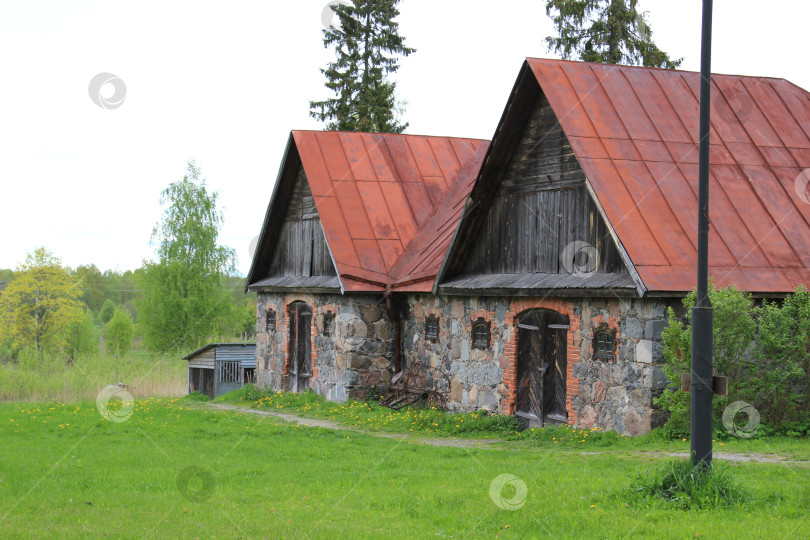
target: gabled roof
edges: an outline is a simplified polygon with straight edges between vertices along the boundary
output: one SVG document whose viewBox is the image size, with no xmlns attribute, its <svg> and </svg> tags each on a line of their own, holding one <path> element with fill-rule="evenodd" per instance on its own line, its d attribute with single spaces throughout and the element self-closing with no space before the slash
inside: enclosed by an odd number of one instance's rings
<svg viewBox="0 0 810 540">
<path fill-rule="evenodd" d="M 469 193 L 489 143 L 484 140 L 410 135 L 309 131 L 293 131 L 278 182 L 286 181 L 283 173 L 299 155 L 338 275 L 342 289 L 348 291 L 382 291 L 395 288 L 399 284 L 409 290 L 430 291 L 451 237 L 435 215 L 447 216 L 455 227 L 462 210 L 452 208 L 452 201 L 463 201 Z M 247 285 L 259 285 L 263 276 L 257 266 L 266 265 L 272 240 L 264 238 L 272 214 L 282 211 L 274 194 L 258 245 L 263 254 L 257 252 Z M 407 255 L 413 245 L 422 250 L 432 247 L 442 255 L 423 262 Z"/>
<path fill-rule="evenodd" d="M 512 97 L 526 81 L 524 74 L 531 73 L 545 94 L 586 175 L 587 186 L 628 258 L 628 267 L 639 282 L 639 292 L 681 292 L 693 289 L 696 283 L 699 86 L 700 73 L 527 58 Z M 810 204 L 806 190 L 810 173 L 801 174 L 810 167 L 810 93 L 782 79 L 712 75 L 711 185 L 710 190 L 710 274 L 718 286 L 733 285 L 745 291 L 769 293 L 790 292 L 800 283 L 810 283 Z M 490 155 L 498 145 L 506 111 L 494 137 Z M 486 164 L 477 182 L 488 182 Z M 463 248 L 457 238 L 449 252 Z"/>
</svg>

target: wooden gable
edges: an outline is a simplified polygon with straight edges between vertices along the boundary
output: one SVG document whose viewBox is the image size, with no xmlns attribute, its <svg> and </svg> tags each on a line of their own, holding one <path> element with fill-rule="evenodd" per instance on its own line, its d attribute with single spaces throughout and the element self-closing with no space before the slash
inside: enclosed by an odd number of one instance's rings
<svg viewBox="0 0 810 540">
<path fill-rule="evenodd" d="M 313 196 L 302 165 L 299 162 L 283 222 L 281 226 L 267 277 L 286 276 L 299 276 L 303 277 L 320 276 L 337 276 L 327 245 L 323 229 L 315 204 Z"/>
<path fill-rule="evenodd" d="M 273 194 L 258 241 L 253 262 L 246 284 L 246 290 L 280 291 L 291 290 L 314 292 L 336 292 L 342 289 L 308 181 L 296 146 L 291 136 L 287 146 Z"/>
<path fill-rule="evenodd" d="M 592 293 L 607 289 L 633 295 L 636 289 L 615 240 L 587 186 L 586 177 L 556 116 L 535 78 L 524 69 L 494 139 L 489 155 L 470 198 L 467 215 L 462 220 L 438 286 L 439 291 L 453 294 L 528 294 L 555 289 Z"/>
</svg>

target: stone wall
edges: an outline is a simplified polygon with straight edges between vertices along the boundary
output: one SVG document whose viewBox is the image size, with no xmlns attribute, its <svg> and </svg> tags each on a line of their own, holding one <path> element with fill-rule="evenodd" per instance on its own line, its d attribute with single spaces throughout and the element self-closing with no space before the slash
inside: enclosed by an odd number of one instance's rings
<svg viewBox="0 0 810 540">
<path fill-rule="evenodd" d="M 289 390 L 289 306 L 296 301 L 306 302 L 313 310 L 311 333 L 312 375 L 309 385 L 312 390 L 332 401 L 345 401 L 348 397 L 363 398 L 370 388 L 386 388 L 393 372 L 393 326 L 387 315 L 381 296 L 364 295 L 291 294 L 259 293 L 257 297 L 257 312 L 256 341 L 257 345 L 256 376 L 258 385 L 275 390 Z M 334 330 L 331 336 L 324 335 L 324 316 L 330 312 L 335 318 Z M 276 320 L 274 329 L 267 329 L 267 309 L 275 311 Z"/>
<path fill-rule="evenodd" d="M 647 432 L 663 420 L 660 412 L 654 409 L 652 401 L 668 383 L 662 369 L 661 333 L 666 324 L 666 302 L 655 299 L 557 299 L 458 297 L 435 297 L 431 295 L 410 295 L 411 312 L 403 329 L 403 356 L 405 364 L 418 359 L 428 366 L 428 381 L 436 387 L 448 392 L 450 410 L 482 409 L 507 414 L 513 414 L 517 392 L 517 316 L 529 308 L 548 308 L 568 316 L 571 327 L 567 335 L 567 388 L 566 405 L 569 423 L 583 427 L 599 427 L 633 435 Z M 593 332 L 602 322 L 616 330 L 616 354 L 612 361 L 592 359 Z M 490 346 L 483 351 L 471 347 L 471 321 L 480 317 L 492 322 Z M 424 338 L 425 319 L 432 314 L 439 317 L 439 336 L 435 343 Z"/>
<path fill-rule="evenodd" d="M 659 299 L 561 299 L 482 297 L 448 297 L 414 294 L 407 296 L 408 314 L 402 318 L 402 356 L 403 368 L 418 360 L 427 365 L 426 384 L 447 393 L 450 410 L 486 410 L 494 413 L 513 414 L 517 395 L 517 316 L 531 308 L 551 309 L 568 316 L 566 402 L 569 424 L 584 427 L 598 427 L 632 435 L 644 433 L 663 422 L 663 415 L 651 403 L 668 383 L 662 369 L 661 334 L 666 325 L 666 307 L 671 301 Z M 394 331 L 380 295 L 288 295 L 259 292 L 257 300 L 257 383 L 275 390 L 289 390 L 289 305 L 300 300 L 313 307 L 311 389 L 333 401 L 365 397 L 370 388 L 386 391 L 393 373 Z M 603 322 L 616 331 L 616 354 L 612 360 L 593 359 L 593 331 Z M 490 344 L 484 351 L 472 347 L 471 321 L 480 317 L 492 323 Z M 425 338 L 425 320 L 430 314 L 439 317 L 439 333 L 436 342 Z M 333 336 L 323 336 L 324 315 L 330 311 L 337 317 Z M 266 330 L 267 308 L 276 312 L 275 331 Z"/>
</svg>

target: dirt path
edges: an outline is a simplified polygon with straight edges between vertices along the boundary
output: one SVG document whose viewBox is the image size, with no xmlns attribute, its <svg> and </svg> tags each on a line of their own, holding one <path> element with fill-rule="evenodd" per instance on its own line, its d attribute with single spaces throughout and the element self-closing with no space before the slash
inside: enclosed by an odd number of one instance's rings
<svg viewBox="0 0 810 540">
<path fill-rule="evenodd" d="M 222 410 L 228 410 L 275 417 L 291 423 L 295 423 L 309 427 L 318 427 L 328 429 L 349 431 L 382 438 L 404 440 L 433 446 L 467 448 L 475 447 L 480 448 L 498 448 L 493 444 L 503 442 L 503 439 L 466 439 L 449 437 L 441 438 L 426 438 L 410 437 L 404 434 L 387 433 L 362 430 L 343 425 L 330 420 L 309 418 L 286 413 L 267 411 L 229 405 L 210 403 L 206 405 Z M 785 464 L 799 464 L 810 465 L 810 461 L 793 461 L 777 455 L 721 453 L 712 454 L 715 459 L 737 462 L 751 462 Z M 631 453 L 635 455 L 659 458 L 668 457 L 688 457 L 689 453 L 671 452 L 649 452 L 640 451 Z M 610 453 L 598 451 L 589 452 L 585 451 L 580 455 L 596 455 Z"/>
<path fill-rule="evenodd" d="M 309 427 L 318 427 L 328 429 L 349 431 L 382 438 L 406 440 L 413 442 L 435 446 L 466 448 L 475 447 L 485 448 L 494 443 L 503 442 L 499 439 L 473 439 L 449 438 L 424 438 L 410 437 L 404 434 L 396 434 L 362 430 L 346 426 L 330 420 L 307 418 L 285 413 L 265 411 L 222 404 L 210 404 L 210 406 L 222 410 L 229 410 L 276 417 L 291 423 L 295 423 Z"/>
</svg>

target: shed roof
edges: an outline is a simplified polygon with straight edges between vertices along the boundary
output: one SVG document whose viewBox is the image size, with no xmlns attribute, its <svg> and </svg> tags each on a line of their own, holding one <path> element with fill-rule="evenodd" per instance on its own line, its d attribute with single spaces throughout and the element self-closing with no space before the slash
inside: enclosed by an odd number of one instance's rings
<svg viewBox="0 0 810 540">
<path fill-rule="evenodd" d="M 446 137 L 348 132 L 292 131 L 291 142 L 297 152 L 287 152 L 287 159 L 297 154 L 303 166 L 343 290 L 359 292 L 382 291 L 399 286 L 413 290 L 430 291 L 451 238 L 439 220 L 446 218 L 454 228 L 460 217 L 461 207 L 476 177 L 489 143 L 483 140 Z M 416 246 L 423 250 L 433 246 L 438 255 L 417 263 L 405 255 Z M 253 267 L 248 282 L 248 286 L 261 287 L 263 277 Z M 258 245 L 266 245 L 263 238 Z M 456 200 L 458 208 L 451 207 Z"/>
<path fill-rule="evenodd" d="M 207 344 L 183 357 L 182 360 L 189 360 L 213 348 L 247 349 L 251 350 L 255 356 L 255 342 L 235 343 L 215 343 L 217 342 Z"/>
<path fill-rule="evenodd" d="M 587 177 L 587 184 L 642 282 L 641 292 L 684 292 L 696 286 L 696 264 L 698 165 L 699 73 L 660 69 L 529 58 L 520 74 L 529 69 L 544 92 Z M 711 133 L 710 274 L 718 286 L 732 285 L 750 292 L 781 293 L 810 282 L 810 100 L 808 92 L 782 79 L 712 74 Z M 492 144 L 494 150 L 507 116 L 505 112 Z M 478 182 L 487 182 L 485 165 Z M 519 77 L 516 88 L 527 79 Z"/>
</svg>

